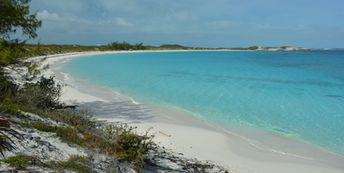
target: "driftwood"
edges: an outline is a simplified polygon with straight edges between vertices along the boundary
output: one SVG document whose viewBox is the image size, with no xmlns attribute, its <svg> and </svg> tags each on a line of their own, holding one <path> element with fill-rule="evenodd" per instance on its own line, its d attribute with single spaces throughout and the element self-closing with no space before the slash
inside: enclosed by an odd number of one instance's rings
<svg viewBox="0 0 344 173">
<path fill-rule="evenodd" d="M 52 109 L 70 109 L 74 110 L 78 107 L 80 106 L 77 105 L 60 105 L 56 106 Z"/>
</svg>

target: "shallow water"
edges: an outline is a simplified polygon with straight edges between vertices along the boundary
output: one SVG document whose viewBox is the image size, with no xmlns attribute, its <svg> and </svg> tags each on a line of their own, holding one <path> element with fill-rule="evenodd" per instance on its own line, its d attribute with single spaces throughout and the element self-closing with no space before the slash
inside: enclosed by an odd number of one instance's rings
<svg viewBox="0 0 344 173">
<path fill-rule="evenodd" d="M 191 52 L 168 52 L 113 54 L 89 56 L 73 59 L 64 65 L 64 71 L 76 77 L 98 84 L 105 85 L 132 97 L 139 101 L 151 104 L 175 106 L 191 112 L 196 116 L 225 128 L 236 126 L 262 129 L 313 143 L 338 153 L 344 154 L 344 51 L 283 52 L 231 52 L 225 51 Z"/>
</svg>

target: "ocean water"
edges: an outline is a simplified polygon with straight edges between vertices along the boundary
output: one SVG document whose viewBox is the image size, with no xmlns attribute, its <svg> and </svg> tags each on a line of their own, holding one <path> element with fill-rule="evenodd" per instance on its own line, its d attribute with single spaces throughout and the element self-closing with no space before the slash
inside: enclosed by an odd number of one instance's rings
<svg viewBox="0 0 344 173">
<path fill-rule="evenodd" d="M 72 59 L 64 65 L 64 71 L 75 77 L 112 88 L 133 98 L 144 103 L 177 107 L 191 112 L 195 116 L 225 128 L 229 128 L 235 126 L 256 128 L 281 134 L 292 138 L 304 140 L 340 154 L 344 154 L 344 51 L 279 52 L 254 51 L 250 52 L 206 51 L 190 51 L 188 52 L 162 52 L 128 53 L 87 56 Z"/>
</svg>

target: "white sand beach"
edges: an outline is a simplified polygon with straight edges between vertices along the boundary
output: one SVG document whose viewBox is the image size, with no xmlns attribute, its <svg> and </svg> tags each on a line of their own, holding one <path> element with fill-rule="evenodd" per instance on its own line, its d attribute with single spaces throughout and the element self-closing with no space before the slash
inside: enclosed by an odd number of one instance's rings
<svg viewBox="0 0 344 173">
<path fill-rule="evenodd" d="M 335 154 L 330 153 L 315 146 L 287 138 L 280 135 L 260 131 L 253 129 L 230 129 L 223 130 L 196 118 L 191 115 L 186 111 L 158 106 L 139 103 L 124 95 L 102 86 L 97 86 L 76 78 L 67 74 L 61 70 L 61 65 L 70 59 L 84 55 L 88 55 L 118 53 L 131 53 L 126 51 L 119 52 L 95 52 L 73 53 L 49 56 L 43 64 L 49 64 L 50 68 L 43 74 L 47 76 L 56 76 L 56 79 L 64 86 L 61 101 L 68 103 L 74 103 L 83 105 L 87 108 L 94 111 L 97 119 L 112 122 L 121 121 L 137 127 L 139 132 L 144 132 L 147 130 L 155 136 L 154 141 L 164 147 L 177 153 L 182 153 L 184 157 L 196 158 L 200 160 L 209 160 L 227 167 L 231 172 L 252 173 L 334 173 L 340 173 L 344 172 L 344 158 Z M 39 59 L 43 57 L 37 57 L 32 60 Z M 118 110 L 122 110 L 122 112 L 115 112 Z"/>
</svg>

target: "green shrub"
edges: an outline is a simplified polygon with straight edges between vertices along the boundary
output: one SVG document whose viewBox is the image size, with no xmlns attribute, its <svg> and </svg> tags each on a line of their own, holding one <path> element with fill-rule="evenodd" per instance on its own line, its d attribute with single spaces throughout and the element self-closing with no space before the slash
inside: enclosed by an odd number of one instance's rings
<svg viewBox="0 0 344 173">
<path fill-rule="evenodd" d="M 135 170 L 139 171 L 143 168 L 144 164 L 144 156 L 151 148 L 153 144 L 152 141 L 152 136 L 148 136 L 147 133 L 144 135 L 139 135 L 134 132 L 135 128 L 131 127 L 126 124 L 118 124 L 116 125 L 110 125 L 106 128 L 105 137 L 105 138 L 110 140 L 114 142 L 116 148 L 115 149 L 115 153 L 114 153 L 117 158 L 122 161 L 128 161 L 132 163 L 135 169 Z"/>
<path fill-rule="evenodd" d="M 42 163 L 36 158 L 32 156 L 20 155 L 19 156 L 15 156 L 9 157 L 1 161 L 7 164 L 11 167 L 16 168 L 24 168 L 28 166 L 35 165 L 41 165 Z"/>
<path fill-rule="evenodd" d="M 56 132 L 57 136 L 58 136 L 64 141 L 69 143 L 73 143 L 78 145 L 82 145 L 83 143 L 82 139 L 78 134 L 77 130 L 73 128 L 69 127 L 65 127 L 61 128 L 58 128 Z"/>
<path fill-rule="evenodd" d="M 43 132 L 51 132 L 55 133 L 59 127 L 55 126 L 53 126 L 47 125 L 42 122 L 36 121 L 38 122 L 32 122 L 31 124 L 27 124 L 24 126 L 29 127 L 31 127 Z"/>
<path fill-rule="evenodd" d="M 83 145 L 86 147 L 95 149 L 99 149 L 103 152 L 107 154 L 116 152 L 115 151 L 115 147 L 116 148 L 114 143 L 109 140 L 106 139 L 98 135 L 97 135 L 90 133 L 85 133 L 87 134 L 83 134 Z"/>
<path fill-rule="evenodd" d="M 24 112 L 35 112 L 24 105 L 21 104 L 16 102 L 16 101 L 11 98 L 7 97 L 9 98 L 5 98 L 1 103 L 0 101 L 0 113 L 7 113 L 13 115 L 11 116 L 16 116 L 21 118 L 25 118 L 23 111 Z"/>
<path fill-rule="evenodd" d="M 8 113 L 15 114 L 15 115 L 20 114 L 20 109 L 21 111 L 22 106 L 18 104 L 11 99 L 9 98 L 5 98 L 0 104 L 0 112 L 4 112 Z"/>
<path fill-rule="evenodd" d="M 25 83 L 23 88 L 19 90 L 17 95 L 16 98 L 19 103 L 26 105 L 31 108 L 47 109 L 56 107 L 56 106 L 60 105 L 59 100 L 59 99 L 61 92 L 61 86 L 55 82 L 53 77 L 47 78 L 41 77 L 39 81 L 35 83 Z"/>
</svg>

